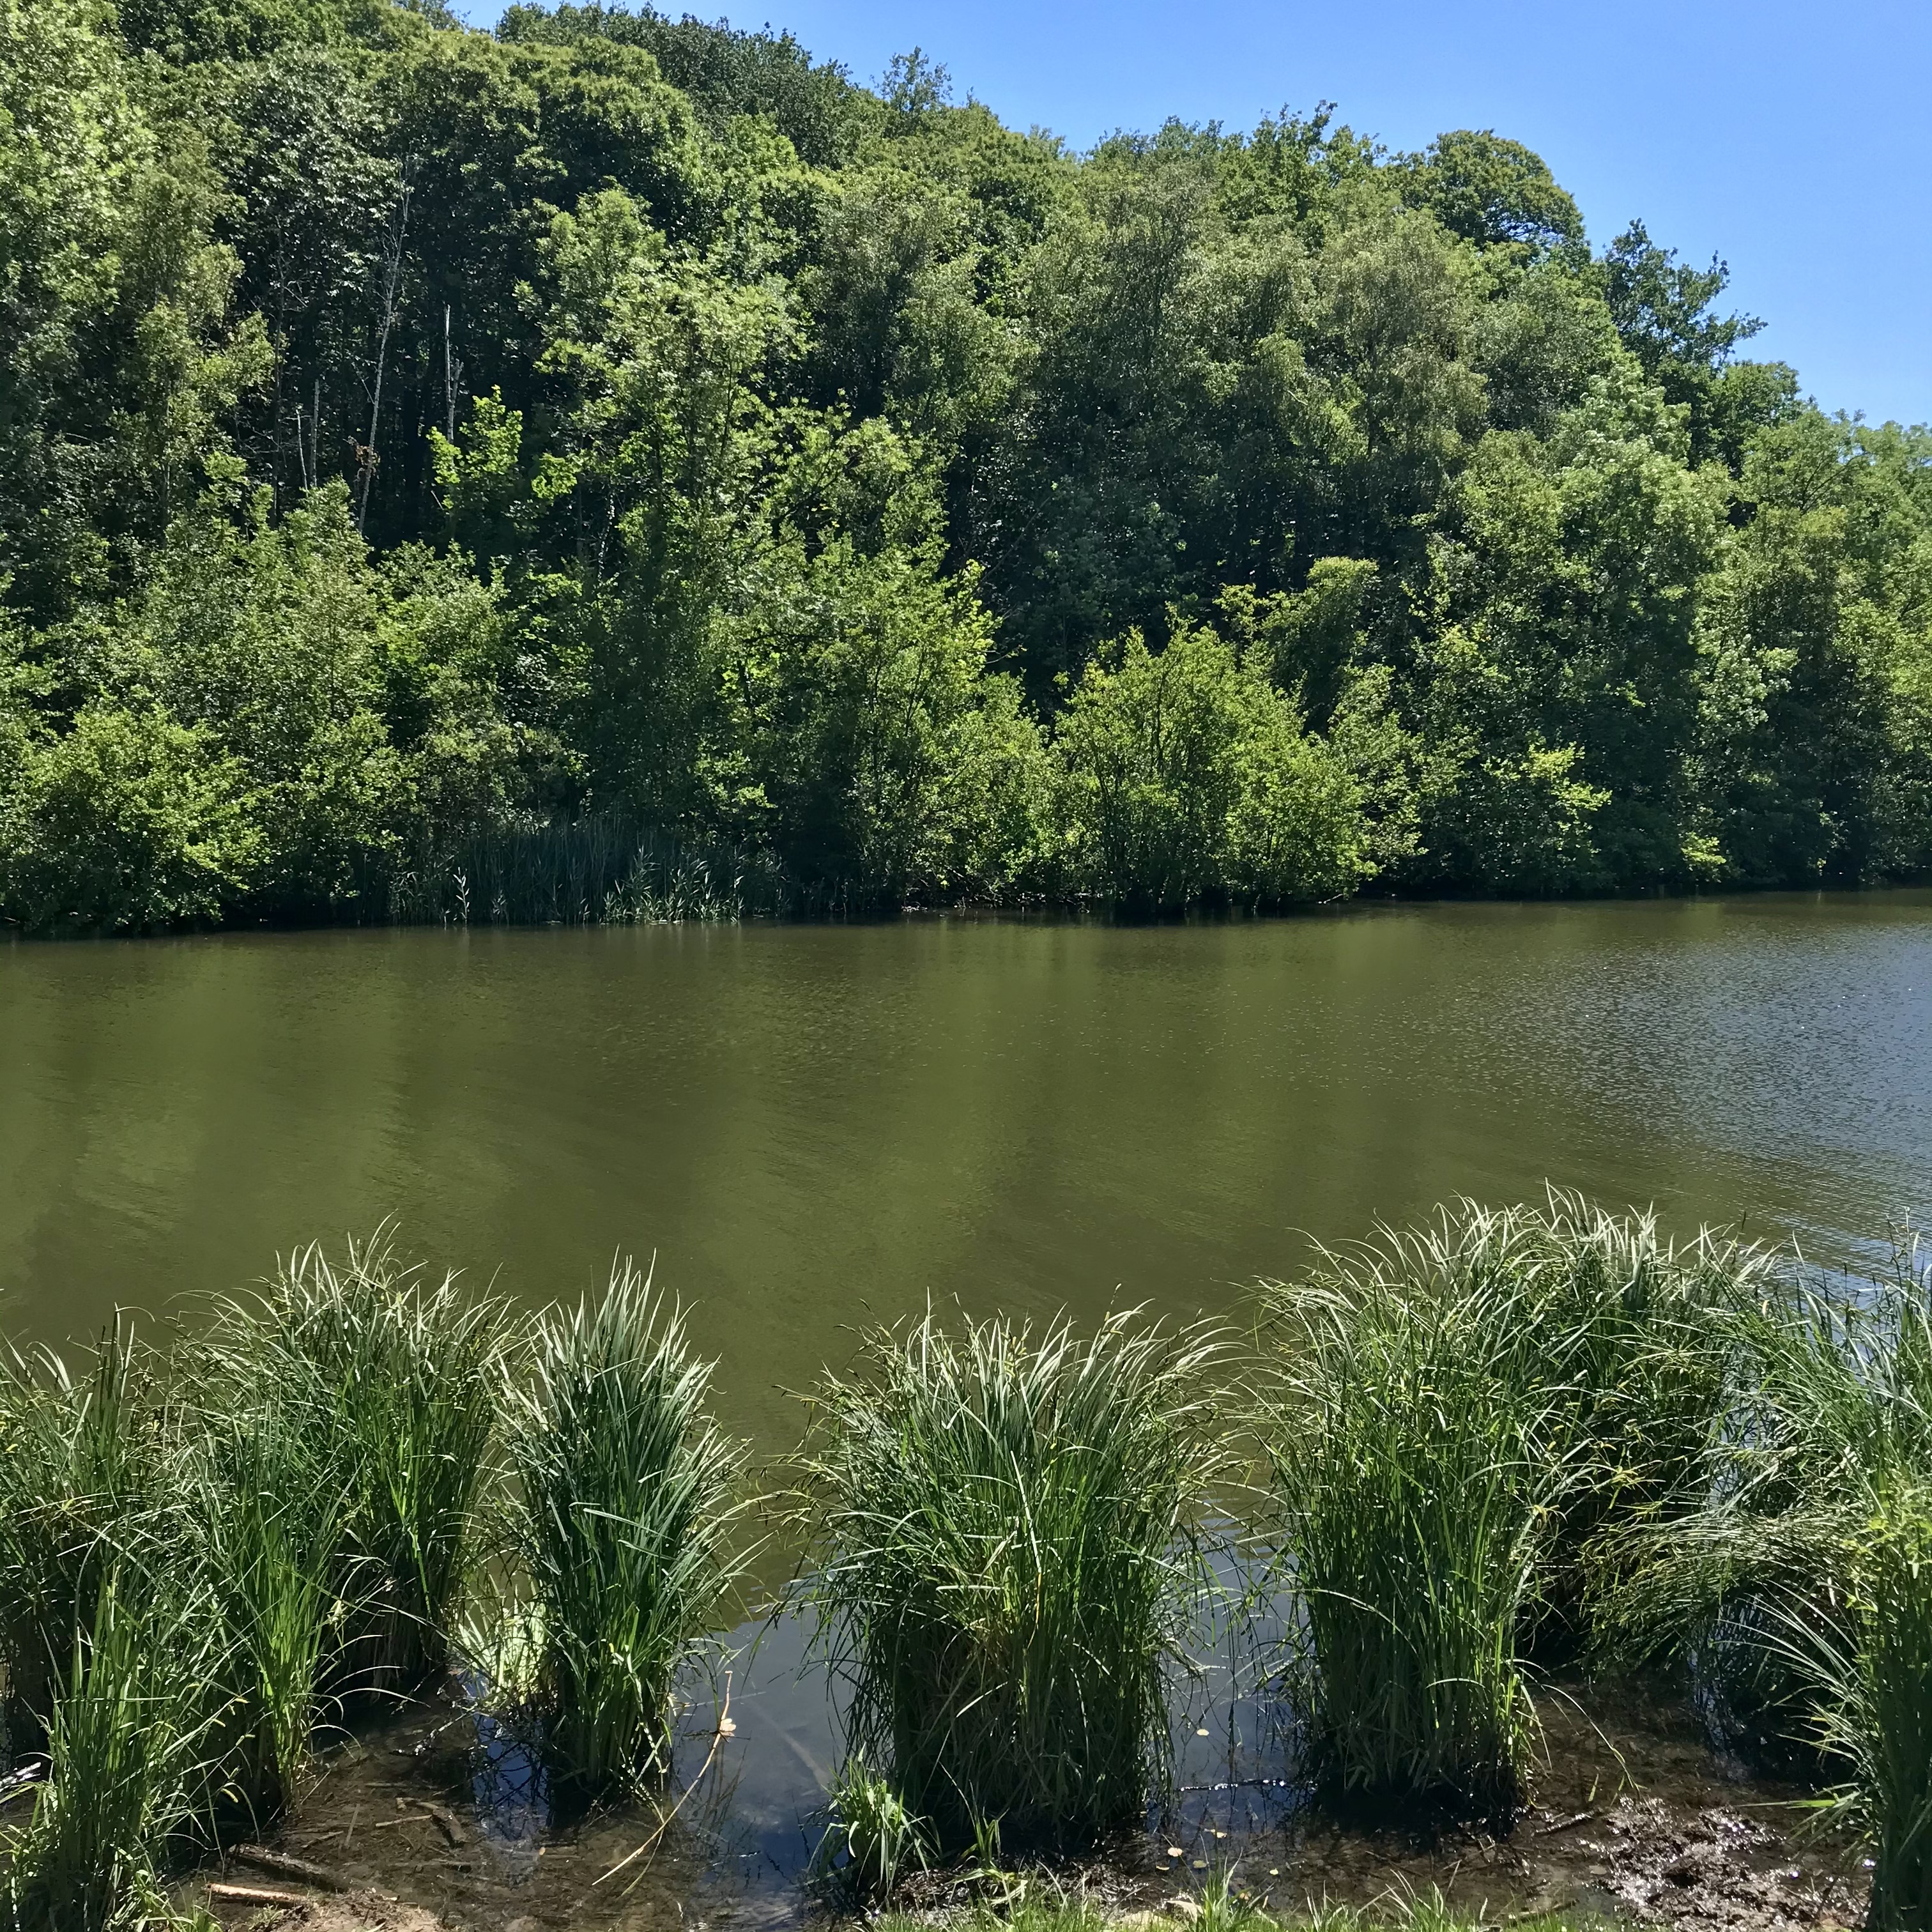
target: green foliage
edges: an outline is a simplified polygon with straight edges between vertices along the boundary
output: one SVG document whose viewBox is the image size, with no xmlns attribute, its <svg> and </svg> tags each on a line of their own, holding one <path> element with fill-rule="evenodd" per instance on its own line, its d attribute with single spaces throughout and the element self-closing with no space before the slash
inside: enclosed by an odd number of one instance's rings
<svg viewBox="0 0 1932 1932">
<path fill-rule="evenodd" d="M 209 1725 L 202 1760 L 208 1787 L 200 1808 L 206 1814 L 238 1813 L 257 1831 L 293 1808 L 316 1730 L 328 1707 L 322 1686 L 335 1664 L 346 1591 L 352 1595 L 358 1578 L 340 1554 L 350 1496 L 346 1475 L 298 1406 L 270 1402 L 226 1413 L 230 1396 L 212 1377 L 185 1407 L 170 1501 L 154 1527 L 171 1543 L 170 1566 L 194 1582 L 212 1610 L 217 1646 L 205 1699 Z"/>
<path fill-rule="evenodd" d="M 861 1756 L 854 1756 L 843 1763 L 831 1790 L 831 1819 L 814 1852 L 809 1871 L 811 1882 L 820 1892 L 853 1905 L 889 1900 L 902 1871 L 926 1863 L 926 1822 L 910 1813 L 890 1779 L 869 1770 Z"/>
<path fill-rule="evenodd" d="M 1530 1693 L 1516 1658 L 1517 1633 L 1535 1600 L 1544 1546 L 1571 1472 L 1550 1449 L 1559 1435 L 1560 1394 L 1525 1382 L 1516 1352 L 1534 1320 L 1529 1244 L 1521 1227 L 1481 1216 L 1328 1261 L 1316 1276 L 1292 1289 L 1270 1290 L 1268 1310 L 1279 1333 L 1276 1390 L 1265 1426 L 1298 1590 L 1306 1606 L 1305 1656 L 1294 1674 L 1294 1694 L 1305 1712 L 1321 1773 L 1338 1802 L 1376 1810 L 1432 1805 L 1462 1816 L 1508 1818 L 1523 1800 L 1535 1727 Z"/>
<path fill-rule="evenodd" d="M 201 1726 L 198 1702 L 206 1638 L 188 1604 L 116 1565 L 101 1577 L 97 1605 L 83 1632 L 76 1631 L 72 1667 L 49 1725 L 49 1770 L 7 1870 L 4 1904 L 10 1932 L 135 1932 L 166 1912 L 159 1878 L 171 1835 L 188 1821 Z"/>
<path fill-rule="evenodd" d="M 1058 861 L 1077 890 L 1130 906 L 1174 909 L 1208 898 L 1266 905 L 1343 896 L 1368 869 L 1361 803 L 1352 776 L 1328 746 L 1304 733 L 1294 705 L 1210 629 L 1181 627 L 1157 656 L 1131 633 L 1111 664 L 1090 664 L 1057 721 Z"/>
<path fill-rule="evenodd" d="M 0 1365 L 0 1663 L 6 1673 L 6 1716 L 10 1745 L 18 1753 L 47 1735 L 55 1706 L 66 1690 L 79 1633 L 93 1616 L 132 1520 L 142 1509 L 153 1487 L 157 1454 L 152 1419 L 139 1397 L 149 1367 L 128 1335 L 118 1328 L 104 1338 L 90 1371 L 76 1376 L 59 1354 L 45 1350 L 28 1359 L 13 1352 Z"/>
<path fill-rule="evenodd" d="M 1390 155 L 1321 110 L 1236 133 L 1173 123 L 1075 155 L 1049 134 L 1009 130 L 915 55 L 869 91 L 782 34 L 576 4 L 513 6 L 494 36 L 464 28 L 432 0 L 5 0 L 0 14 L 0 918 L 32 931 L 142 931 L 226 920 L 439 916 L 465 854 L 619 820 L 691 850 L 731 850 L 794 910 L 1057 896 L 1143 908 L 1329 899 L 1358 888 L 1532 894 L 1870 882 L 1932 869 L 1932 465 L 1923 433 L 1829 420 L 1800 400 L 1792 370 L 1742 358 L 1757 323 L 1721 310 L 1724 269 L 1690 268 L 1635 224 L 1593 258 L 1574 202 L 1536 154 L 1492 130 L 1446 131 L 1418 154 Z M 1142 687 L 1167 663 L 1199 710 L 1198 755 L 1238 766 L 1211 783 L 1150 751 Z M 722 903 L 727 893 L 651 889 L 600 898 L 592 916 Z M 560 889 L 503 894 L 506 916 L 579 916 Z M 1209 621 L 1238 646 L 1239 674 L 1207 664 Z"/>
<path fill-rule="evenodd" d="M 473 1553 L 472 1534 L 501 1394 L 500 1370 L 508 1336 L 501 1304 L 464 1294 L 452 1275 L 435 1286 L 398 1257 L 386 1229 L 365 1243 L 349 1242 L 340 1265 L 315 1245 L 289 1257 L 263 1297 L 220 1303 L 211 1347 L 217 1367 L 262 1428 L 289 1432 L 254 1451 L 267 1454 L 278 1440 L 305 1445 L 319 1480 L 296 1507 L 322 1516 L 280 1517 L 244 1527 L 259 1540 L 240 1560 L 269 1562 L 278 1602 L 304 1590 L 320 1531 L 333 1516 L 337 1526 L 332 1586 L 344 1604 L 344 1627 L 332 1642 L 326 1674 L 332 1688 L 404 1693 L 443 1664 Z M 291 1678 L 282 1700 L 299 1693 L 300 1656 L 284 1655 L 278 1665 Z"/>
<path fill-rule="evenodd" d="M 1779 1279 L 1774 1255 L 1708 1232 L 1682 1247 L 1660 1238 L 1653 1214 L 1610 1213 L 1554 1189 L 1542 1209 L 1448 1207 L 1424 1230 L 1394 1231 L 1323 1261 L 1306 1282 L 1264 1292 L 1276 1349 L 1263 1426 L 1287 1517 L 1287 1548 L 1307 1610 L 1305 1646 L 1291 1682 L 1311 1721 L 1327 1776 L 1344 1801 L 1382 1808 L 1420 1801 L 1465 1813 L 1508 1814 L 1523 1796 L 1534 1724 L 1522 1658 L 1532 1649 L 1574 1653 L 1591 1638 L 1592 1616 L 1628 1579 L 1634 1548 L 1696 1517 L 1708 1499 L 1710 1457 L 1733 1417 L 1738 1329 Z"/>
<path fill-rule="evenodd" d="M 770 847 L 802 894 L 842 892 L 859 904 L 1002 896 L 1029 860 L 1047 773 L 1039 734 L 1011 681 L 987 672 L 992 629 L 968 578 L 950 583 L 937 575 L 930 556 L 893 548 L 866 557 L 842 541 L 807 562 L 795 552 L 780 562 L 786 571 L 733 636 L 740 676 L 733 685 L 747 831 Z"/>
<path fill-rule="evenodd" d="M 1219 1462 L 1201 1378 L 1217 1351 L 1205 1334 L 1173 1336 L 1120 1315 L 1086 1342 L 1058 1322 L 1037 1336 L 1000 1318 L 948 1334 L 931 1316 L 868 1339 L 857 1374 L 821 1383 L 805 1460 L 816 1567 L 800 1586 L 834 1668 L 851 1681 L 848 1748 L 891 1783 L 908 1816 L 928 1819 L 935 1846 L 961 1846 L 995 1822 L 1008 1841 L 1078 1842 L 1138 1809 L 1166 1741 L 1164 1686 L 1204 1580 L 1199 1511 Z"/>
<path fill-rule="evenodd" d="M 1521 259 L 1532 259 L 1556 250 L 1577 251 L 1583 242 L 1583 224 L 1574 200 L 1558 185 L 1540 158 L 1517 142 L 1499 137 L 1492 130 L 1463 130 L 1440 134 L 1421 156 L 1408 158 L 1404 164 L 1409 196 L 1434 213 L 1448 230 L 1486 248 L 1501 248 Z"/>
<path fill-rule="evenodd" d="M 229 902 L 249 884 L 260 860 L 260 836 L 248 814 L 239 761 L 224 756 L 206 731 L 181 724 L 158 704 L 136 710 L 94 704 L 79 712 L 66 734 L 28 742 L 11 796 L 0 805 L 0 889 L 14 915 L 32 928 L 50 931 L 146 932 L 181 924 L 216 922 Z"/>
<path fill-rule="evenodd" d="M 712 1369 L 692 1356 L 682 1315 L 628 1261 L 615 1268 L 604 1294 L 568 1312 L 551 1310 L 536 1324 L 528 1379 L 511 1390 L 510 1462 L 518 1483 L 508 1538 L 520 1586 L 529 1592 L 530 1661 L 520 1690 L 542 1719 L 544 1752 L 561 1781 L 592 1796 L 669 1768 L 669 1723 L 674 1674 L 712 1630 L 739 1566 L 728 1545 L 744 1452 L 709 1419 L 704 1406 Z"/>
</svg>

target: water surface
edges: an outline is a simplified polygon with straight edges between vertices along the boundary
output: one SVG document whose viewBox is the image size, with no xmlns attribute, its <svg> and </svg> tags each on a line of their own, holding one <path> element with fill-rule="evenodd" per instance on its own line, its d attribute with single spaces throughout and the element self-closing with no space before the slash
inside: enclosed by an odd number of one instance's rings
<svg viewBox="0 0 1932 1932">
<path fill-rule="evenodd" d="M 692 1302 L 730 1420 L 773 1448 L 796 1432 L 791 1389 L 849 1349 L 849 1327 L 940 1300 L 1041 1312 L 1145 1301 L 1178 1315 L 1235 1306 L 1240 1283 L 1293 1268 L 1310 1235 L 1336 1240 L 1462 1192 L 1492 1201 L 1536 1195 L 1546 1176 L 1612 1202 L 1654 1202 L 1675 1228 L 1740 1216 L 1840 1262 L 1932 1201 L 1932 893 L 1600 904 L 1375 907 L 1294 920 L 1148 928 L 949 918 L 867 926 L 345 932 L 0 948 L 0 1324 L 16 1339 L 88 1333 L 118 1304 L 159 1310 L 190 1292 L 247 1284 L 290 1245 L 396 1218 L 415 1249 L 532 1302 L 593 1286 L 618 1250 L 656 1256 L 659 1277 Z"/>
<path fill-rule="evenodd" d="M 162 1312 L 263 1275 L 280 1250 L 397 1217 L 411 1246 L 531 1303 L 595 1288 L 616 1252 L 651 1256 L 721 1363 L 719 1408 L 766 1451 L 796 1439 L 795 1390 L 850 1351 L 850 1329 L 939 1300 L 1085 1318 L 1132 1300 L 1180 1316 L 1238 1310 L 1244 1283 L 1450 1196 L 1534 1198 L 1547 1178 L 1612 1202 L 1654 1202 L 1674 1229 L 1740 1219 L 1835 1266 L 1871 1258 L 1891 1222 L 1932 1207 L 1932 893 L 1628 904 L 1370 908 L 1292 921 L 1144 928 L 954 918 L 850 927 L 339 932 L 0 949 L 0 1328 L 14 1340 L 87 1335 L 118 1304 Z M 484 1924 L 659 1923 L 682 1896 L 712 1916 L 790 1916 L 839 1738 L 826 1683 L 799 1670 L 806 1633 L 791 1622 L 734 1664 L 735 1739 L 714 1756 L 711 1695 L 695 1686 L 678 1769 L 694 1786 L 650 1882 L 623 1904 L 596 1876 L 650 1834 L 632 1813 L 559 1834 L 510 1758 L 444 1706 L 338 1761 L 294 1827 L 297 1845 Z M 1295 1762 L 1268 1709 L 1216 1671 L 1174 1714 L 1182 1792 L 1123 1867 L 1156 1892 L 1228 1858 L 1292 1898 L 1436 1882 L 1526 1899 L 1622 1870 L 1606 1840 L 1520 1834 L 1510 1874 L 1444 1852 L 1300 1834 Z M 1606 1775 L 1691 1807 L 1774 1801 L 1733 1788 L 1694 1736 L 1630 1728 L 1605 1772 L 1586 1724 L 1550 1773 L 1548 1803 L 1598 1817 Z M 412 1790 L 467 1804 L 473 1839 L 459 1851 L 378 1817 Z"/>
</svg>

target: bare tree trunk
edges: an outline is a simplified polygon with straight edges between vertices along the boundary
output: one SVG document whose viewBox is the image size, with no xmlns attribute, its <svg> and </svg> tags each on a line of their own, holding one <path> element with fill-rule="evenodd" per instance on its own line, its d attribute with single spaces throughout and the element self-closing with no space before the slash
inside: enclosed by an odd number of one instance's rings
<svg viewBox="0 0 1932 1932">
<path fill-rule="evenodd" d="M 446 389 L 446 439 L 453 444 L 454 440 L 456 415 L 455 381 L 451 343 L 452 308 L 446 304 L 444 354 Z"/>
<path fill-rule="evenodd" d="M 378 458 L 377 446 L 381 396 L 388 344 L 394 322 L 411 187 L 406 172 L 387 258 L 383 313 L 371 398 L 371 410 L 368 440 L 359 458 L 362 469 L 362 486 L 357 514 L 358 535 L 364 530 L 370 488 Z"/>
</svg>

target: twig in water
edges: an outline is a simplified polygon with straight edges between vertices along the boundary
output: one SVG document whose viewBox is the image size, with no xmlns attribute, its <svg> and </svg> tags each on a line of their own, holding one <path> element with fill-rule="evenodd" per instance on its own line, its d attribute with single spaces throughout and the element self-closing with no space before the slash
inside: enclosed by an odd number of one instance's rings
<svg viewBox="0 0 1932 1932">
<path fill-rule="evenodd" d="M 731 1672 L 726 1672 L 724 1696 L 707 1756 L 696 1777 L 688 1784 L 669 1811 L 663 1814 L 656 1828 L 638 1847 L 593 1880 L 593 1889 L 654 1849 L 693 1790 L 704 1780 L 725 1739 L 735 1734 L 736 1724 L 730 1718 Z"/>
<path fill-rule="evenodd" d="M 1601 1813 L 1595 1810 L 1586 1810 L 1537 1830 L 1532 1834 L 1538 1839 L 1560 1834 L 1599 1818 Z"/>
</svg>

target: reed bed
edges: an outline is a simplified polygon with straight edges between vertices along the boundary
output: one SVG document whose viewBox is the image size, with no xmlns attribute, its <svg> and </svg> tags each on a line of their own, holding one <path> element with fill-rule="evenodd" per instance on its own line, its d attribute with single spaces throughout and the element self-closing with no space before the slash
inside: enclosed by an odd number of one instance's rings
<svg viewBox="0 0 1932 1932">
<path fill-rule="evenodd" d="M 601 812 L 572 820 L 513 819 L 471 832 L 452 848 L 419 854 L 412 864 L 391 874 L 387 887 L 388 917 L 397 923 L 567 925 L 735 922 L 751 914 L 790 910 L 790 896 L 768 858 L 686 840 L 659 828 L 639 825 L 621 813 Z"/>
<path fill-rule="evenodd" d="M 1286 1517 L 1287 1549 L 1306 1618 L 1289 1688 L 1306 1723 L 1319 1775 L 1334 1800 L 1350 1808 L 1438 1810 L 1486 1819 L 1507 1819 L 1522 1798 L 1535 1718 L 1516 1647 L 1572 1470 L 1549 1446 L 1562 1435 L 1567 1390 L 1539 1390 L 1522 1375 L 1520 1335 L 1534 1319 L 1530 1242 L 1516 1226 L 1478 1221 L 1329 1258 L 1312 1280 L 1269 1294 L 1279 1352 L 1275 1384 L 1264 1426 Z"/>
<path fill-rule="evenodd" d="M 669 1720 L 674 1677 L 716 1627 L 721 1607 L 746 1559 L 731 1546 L 746 1450 L 711 1421 L 705 1406 L 712 1367 L 692 1354 L 682 1316 L 628 1259 L 616 1267 L 600 1298 L 546 1314 L 537 1324 L 526 1376 L 510 1390 L 510 1460 L 517 1483 L 510 1510 L 509 1550 L 526 1599 L 526 1682 L 517 1686 L 542 1716 L 545 1754 L 554 1776 L 587 1796 L 669 1770 Z"/>
<path fill-rule="evenodd" d="M 473 1532 L 488 1477 L 512 1330 L 500 1300 L 465 1294 L 453 1275 L 433 1284 L 419 1266 L 402 1260 L 386 1226 L 367 1242 L 349 1241 L 340 1264 L 315 1244 L 290 1257 L 265 1294 L 218 1305 L 206 1372 L 232 1390 L 232 1400 L 292 1441 L 307 1444 L 323 1494 L 340 1498 L 333 1588 L 344 1607 L 343 1635 L 328 1662 L 331 1688 L 362 1693 L 402 1693 L 444 1666 L 477 1544 Z"/>
<path fill-rule="evenodd" d="M 1432 1224 L 1324 1256 L 1299 1283 L 1266 1287 L 1260 1400 L 1238 1408 L 1216 1391 L 1234 1366 L 1218 1336 L 1118 1316 L 1084 1339 L 1067 1324 L 923 1319 L 865 1336 L 854 1367 L 820 1383 L 797 1464 L 809 1553 L 789 1596 L 818 1618 L 820 1652 L 850 1684 L 846 1748 L 818 1876 L 874 1902 L 926 1861 L 1081 1846 L 1137 1816 L 1166 1765 L 1169 1694 L 1210 1618 L 1216 1525 L 1238 1470 L 1228 1429 L 1256 1418 L 1270 1458 L 1297 1647 L 1285 1679 L 1330 1802 L 1346 1808 L 1505 1821 L 1524 1800 L 1537 1750 L 1534 1687 L 1553 1650 L 1687 1670 L 1732 1731 L 1790 1743 L 1826 1808 L 1869 1837 L 1876 1932 L 1923 1932 L 1932 1916 L 1932 1268 L 1909 1248 L 1883 1279 L 1852 1288 L 1717 1234 L 1672 1246 L 1652 1220 L 1556 1193 L 1534 1209 L 1452 1205 Z M 0 1362 L 0 1646 L 10 1754 L 45 1761 L 34 1805 L 6 1820 L 0 1932 L 118 1927 L 162 1916 L 161 1882 L 176 1865 L 299 1808 L 317 1737 L 371 1691 L 407 1696 L 446 1670 L 457 1635 L 494 1680 L 470 1693 L 536 1728 L 559 1795 L 614 1794 L 665 1771 L 681 1675 L 707 1651 L 745 1567 L 746 1450 L 719 1430 L 682 1312 L 626 1262 L 601 1294 L 527 1323 L 402 1259 L 387 1229 L 338 1256 L 304 1249 L 256 1296 L 218 1302 L 204 1334 L 160 1357 L 117 1328 L 73 1366 L 50 1352 Z"/>
<path fill-rule="evenodd" d="M 1084 1340 L 1062 1319 L 1037 1332 L 1003 1318 L 944 1329 L 929 1311 L 920 1322 L 867 1337 L 854 1372 L 820 1383 L 804 1462 L 815 1562 L 797 1595 L 818 1617 L 824 1654 L 851 1684 L 848 1749 L 892 1784 L 907 1813 L 940 1850 L 963 1846 L 995 1823 L 1009 1845 L 1077 1844 L 1132 1814 L 1142 1803 L 1166 1739 L 1166 1690 L 1207 1585 L 1201 1514 L 1210 1485 L 1226 1466 L 1205 1382 L 1221 1353 L 1216 1338 L 1201 1330 L 1173 1334 L 1124 1313 Z"/>
<path fill-rule="evenodd" d="M 1462 1201 L 1420 1230 L 1385 1229 L 1358 1248 L 1324 1256 L 1305 1283 L 1263 1290 L 1276 1352 L 1264 1421 L 1306 1620 L 1294 1685 L 1331 1786 L 1350 1802 L 1506 1815 L 1522 1799 L 1534 1726 L 1526 1665 L 1531 1656 L 1574 1656 L 1588 1644 L 1592 1603 L 1611 1582 L 1634 1532 L 1696 1515 L 1706 1501 L 1710 1447 L 1724 1427 L 1735 1381 L 1737 1318 L 1775 1276 L 1775 1257 L 1708 1232 L 1682 1247 L 1660 1236 L 1653 1214 L 1607 1213 L 1576 1195 L 1552 1190 L 1543 1207 L 1496 1210 Z"/>
</svg>

